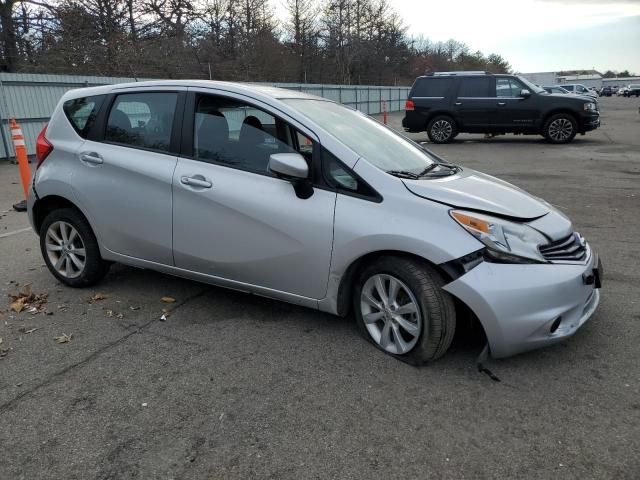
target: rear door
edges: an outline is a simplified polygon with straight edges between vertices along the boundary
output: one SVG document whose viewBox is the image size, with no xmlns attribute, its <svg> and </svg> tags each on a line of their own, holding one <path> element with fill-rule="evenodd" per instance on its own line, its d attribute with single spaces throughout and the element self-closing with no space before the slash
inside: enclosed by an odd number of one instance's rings
<svg viewBox="0 0 640 480">
<path fill-rule="evenodd" d="M 309 163 L 313 172 L 319 149 L 315 136 L 301 125 L 290 123 L 269 110 L 268 106 L 231 94 L 211 94 L 204 90 L 190 93 L 185 116 L 184 147 L 173 178 L 173 229 L 175 263 L 177 267 L 241 283 L 314 299 L 323 298 L 326 294 L 333 238 L 333 224 L 336 192 L 316 187 L 312 196 L 306 199 L 298 198 L 290 181 L 276 177 L 268 169 L 269 156 L 274 153 L 301 153 Z"/>
<path fill-rule="evenodd" d="M 497 108 L 496 113 L 492 118 L 493 125 L 510 131 L 532 127 L 536 124 L 536 120 L 540 117 L 538 102 L 536 102 L 536 96 L 522 97 L 521 91 L 528 88 L 515 78 L 509 77 L 496 77 L 496 104 Z"/>
<path fill-rule="evenodd" d="M 78 169 L 74 172 L 75 178 L 71 179 L 80 201 L 85 208 L 100 240 L 101 246 L 115 253 L 168 265 L 173 265 L 171 212 L 172 208 L 172 178 L 176 165 L 179 142 L 180 110 L 186 92 L 157 90 L 130 90 L 126 89 L 110 96 L 105 103 L 96 131 L 82 146 L 77 155 Z"/>
<path fill-rule="evenodd" d="M 453 108 L 455 112 L 458 123 L 464 130 L 485 130 L 490 125 L 490 119 L 497 109 L 495 99 L 491 94 L 494 80 L 492 76 L 486 75 L 479 75 L 477 76 L 463 77 L 459 79 L 458 89 Z"/>
</svg>

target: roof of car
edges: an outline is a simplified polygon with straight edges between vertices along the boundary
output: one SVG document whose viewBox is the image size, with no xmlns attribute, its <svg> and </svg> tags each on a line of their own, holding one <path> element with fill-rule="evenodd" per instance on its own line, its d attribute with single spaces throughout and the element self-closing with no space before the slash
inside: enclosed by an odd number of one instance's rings
<svg viewBox="0 0 640 480">
<path fill-rule="evenodd" d="M 289 99 L 293 98 L 304 99 L 328 100 L 324 98 L 309 94 L 297 91 L 279 87 L 248 83 L 201 80 L 160 80 L 156 81 L 149 81 L 114 84 L 71 90 L 65 97 L 77 98 L 80 92 L 85 96 L 105 94 L 128 89 L 138 88 L 179 87 L 194 87 L 215 89 L 232 93 L 249 95 L 253 97 L 259 96 L 275 99 Z"/>
</svg>

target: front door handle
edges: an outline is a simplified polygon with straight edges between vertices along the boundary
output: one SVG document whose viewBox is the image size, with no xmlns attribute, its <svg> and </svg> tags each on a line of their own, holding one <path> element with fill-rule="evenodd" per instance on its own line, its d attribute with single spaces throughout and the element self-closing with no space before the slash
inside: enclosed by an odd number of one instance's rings
<svg viewBox="0 0 640 480">
<path fill-rule="evenodd" d="M 498 102 L 497 105 L 500 106 L 505 106 L 506 104 L 506 102 Z"/>
<path fill-rule="evenodd" d="M 103 158 L 98 153 L 94 152 L 84 152 L 80 154 L 80 159 L 84 162 L 96 165 L 103 164 L 104 162 Z"/>
<path fill-rule="evenodd" d="M 211 188 L 213 184 L 201 175 L 195 175 L 190 177 L 184 176 L 181 177 L 181 183 L 189 186 L 203 188 Z"/>
<path fill-rule="evenodd" d="M 456 102 L 455 103 L 454 105 L 458 106 L 462 105 L 462 102 L 458 102 L 460 101 Z"/>
</svg>

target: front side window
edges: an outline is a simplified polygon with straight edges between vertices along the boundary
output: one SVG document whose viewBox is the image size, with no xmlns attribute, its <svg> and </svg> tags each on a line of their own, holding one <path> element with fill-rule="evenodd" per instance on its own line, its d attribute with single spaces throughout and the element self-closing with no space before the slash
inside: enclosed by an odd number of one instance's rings
<svg viewBox="0 0 640 480">
<path fill-rule="evenodd" d="M 178 94 L 171 92 L 155 92 L 151 93 L 138 93 L 122 94 L 117 96 L 111 108 L 107 122 L 105 137 L 106 141 L 142 148 L 163 151 L 169 151 L 173 121 Z"/>
<path fill-rule="evenodd" d="M 268 113 L 238 100 L 206 95 L 197 96 L 194 123 L 194 157 L 199 160 L 224 164 L 236 168 L 269 175 L 268 164 L 271 153 L 298 153 L 293 145 L 291 130 L 287 124 Z M 302 140 L 301 149 L 306 146 L 304 140 Z"/>
<path fill-rule="evenodd" d="M 470 77 L 462 79 L 458 94 L 458 98 L 469 98 L 473 97 L 480 98 L 485 98 L 489 97 L 490 89 L 492 78 L 490 77 Z"/>
<path fill-rule="evenodd" d="M 508 78 L 496 78 L 496 96 L 500 98 L 516 98 L 521 96 L 521 90 L 525 88 L 521 83 L 514 79 Z"/>
<path fill-rule="evenodd" d="M 63 111 L 74 129 L 82 138 L 87 138 L 88 133 L 95 121 L 99 109 L 105 96 L 99 95 L 75 99 L 66 101 L 63 105 Z"/>
</svg>

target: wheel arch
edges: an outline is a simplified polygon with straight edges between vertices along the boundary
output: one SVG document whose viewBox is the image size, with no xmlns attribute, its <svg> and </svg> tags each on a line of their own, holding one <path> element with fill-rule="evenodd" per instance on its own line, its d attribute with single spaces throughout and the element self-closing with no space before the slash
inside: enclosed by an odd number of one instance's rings
<svg viewBox="0 0 640 480">
<path fill-rule="evenodd" d="M 441 274 L 447 283 L 453 279 L 449 275 L 443 268 L 423 257 L 412 253 L 396 250 L 379 250 L 367 253 L 352 261 L 345 271 L 340 280 L 337 297 L 337 314 L 343 317 L 348 315 L 351 309 L 351 299 L 356 280 L 364 268 L 379 258 L 387 256 L 392 256 L 406 258 L 418 261 L 429 265 Z"/>
<path fill-rule="evenodd" d="M 547 123 L 550 118 L 555 115 L 560 114 L 566 114 L 571 116 L 575 121 L 579 131 L 581 130 L 582 124 L 579 115 L 575 111 L 570 109 L 566 107 L 559 107 L 561 108 L 556 108 L 546 113 L 543 118 L 540 127 L 542 134 L 544 134 L 544 130 Z"/>
<path fill-rule="evenodd" d="M 75 210 L 83 216 L 91 226 L 91 224 L 86 216 L 79 207 L 67 198 L 59 195 L 49 195 L 40 198 L 34 203 L 33 210 L 33 221 L 36 233 L 39 234 L 43 221 L 49 213 L 55 210 L 63 208 L 71 208 Z"/>
</svg>

